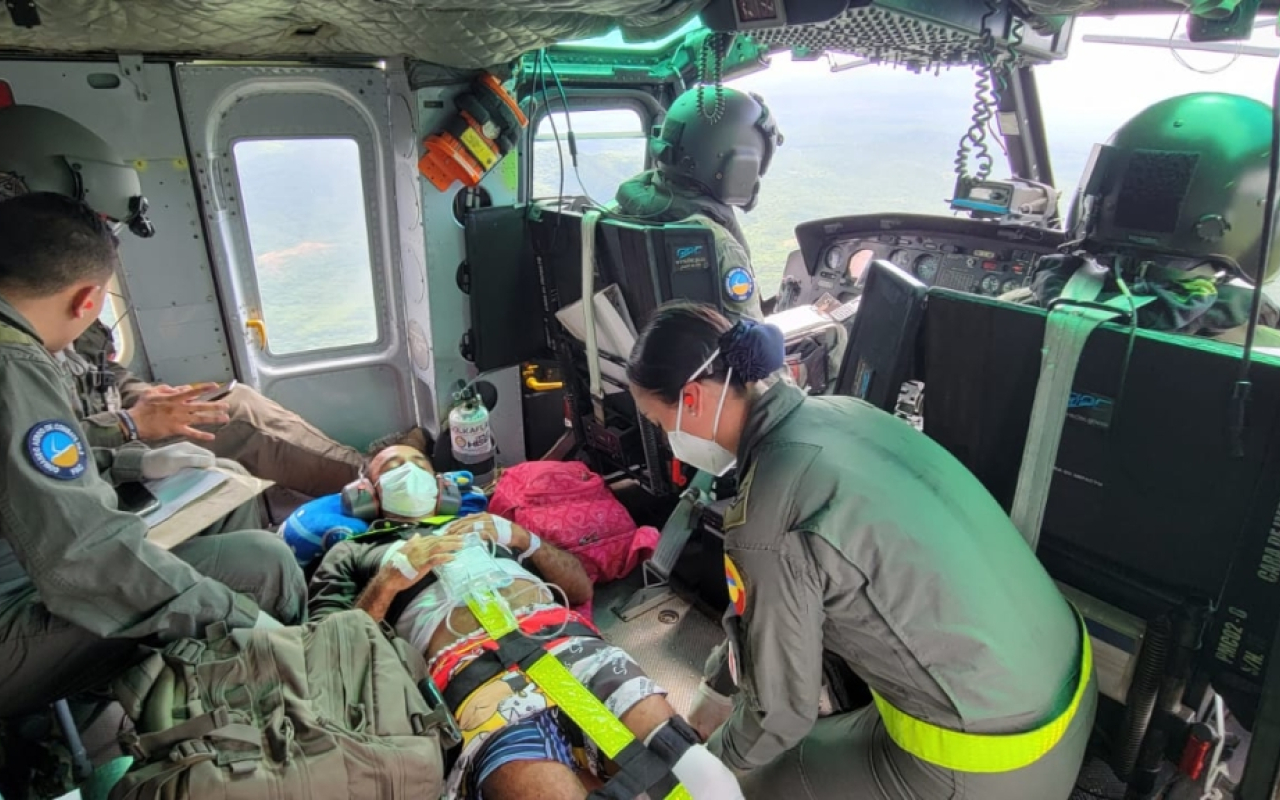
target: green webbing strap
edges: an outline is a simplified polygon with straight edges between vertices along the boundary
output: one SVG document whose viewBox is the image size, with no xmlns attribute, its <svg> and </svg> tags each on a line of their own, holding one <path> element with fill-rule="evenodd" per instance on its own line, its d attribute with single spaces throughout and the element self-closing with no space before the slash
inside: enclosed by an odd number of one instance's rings
<svg viewBox="0 0 1280 800">
<path fill-rule="evenodd" d="M 522 671 L 539 688 L 588 736 L 592 739 L 605 755 L 616 762 L 623 750 L 636 741 L 632 733 L 554 656 L 543 650 L 540 656 Z M 466 602 L 471 611 L 490 637 L 496 642 L 506 635 L 520 631 L 518 623 L 506 602 L 490 590 L 469 595 Z M 665 800 L 693 800 L 687 790 L 678 783 L 675 788 L 665 795 Z"/>
<path fill-rule="evenodd" d="M 1103 288 L 1108 270 L 1090 261 L 1078 268 L 1064 288 L 1060 297 L 1066 302 L 1053 308 L 1047 316 L 1040 378 L 1037 387 L 1010 517 L 1034 551 L 1037 546 L 1063 428 L 1065 424 L 1071 391 L 1079 359 L 1090 334 L 1101 324 L 1131 311 L 1149 302 L 1155 298 L 1120 296 L 1102 304 L 1095 303 Z"/>
</svg>

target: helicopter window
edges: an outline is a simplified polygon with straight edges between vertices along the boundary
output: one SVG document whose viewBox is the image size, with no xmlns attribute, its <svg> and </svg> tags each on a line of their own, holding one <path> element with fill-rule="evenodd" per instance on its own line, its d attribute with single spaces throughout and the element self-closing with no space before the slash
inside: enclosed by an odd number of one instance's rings
<svg viewBox="0 0 1280 800">
<path fill-rule="evenodd" d="M 1259 19 L 1250 42 L 1219 42 L 1212 45 L 1226 52 L 1205 52 L 1168 46 L 1181 40 L 1186 45 L 1186 15 L 1156 15 L 1077 18 L 1067 59 L 1034 68 L 1047 136 L 1055 182 L 1061 191 L 1059 206 L 1064 218 L 1094 144 L 1106 142 L 1110 135 L 1132 116 L 1153 103 L 1169 97 L 1203 91 L 1229 92 L 1248 96 L 1270 104 L 1275 70 L 1275 56 L 1280 50 L 1274 17 Z M 1260 57 L 1267 49 L 1276 51 L 1271 57 Z"/>
<path fill-rule="evenodd" d="M 797 61 L 780 52 L 767 69 L 728 81 L 729 86 L 761 94 L 785 138 L 761 183 L 758 206 L 739 217 L 751 248 L 753 266 L 767 295 L 779 286 L 789 252 L 798 248 L 793 229 L 798 223 L 823 217 L 890 212 L 947 214 L 956 179 L 953 166 L 959 140 L 971 123 L 975 74 L 964 68 L 944 70 L 939 74 L 914 74 L 904 68 L 866 63 L 847 55 L 832 56 L 830 60 Z M 1010 167 L 993 134 L 988 139 L 995 176 L 1006 175 Z"/>
<path fill-rule="evenodd" d="M 539 120 L 534 139 L 532 196 L 536 198 L 585 195 L 600 204 L 612 202 L 619 184 L 645 169 L 647 137 L 644 123 L 639 113 L 630 107 L 573 111 L 567 120 L 564 113 L 547 114 Z M 578 168 L 574 168 L 568 141 L 571 124 L 578 153 Z"/>
<path fill-rule="evenodd" d="M 99 319 L 111 331 L 116 350 L 116 360 L 122 364 L 128 364 L 133 356 L 133 327 L 129 324 L 127 299 L 123 293 L 119 275 L 112 277 L 107 286 L 107 298 Z"/>
<path fill-rule="evenodd" d="M 359 145 L 354 140 L 342 138 L 317 138 L 313 139 L 241 140 L 233 148 L 262 313 L 269 332 L 268 342 L 271 354 L 283 355 L 374 343 L 379 336 Z"/>
</svg>

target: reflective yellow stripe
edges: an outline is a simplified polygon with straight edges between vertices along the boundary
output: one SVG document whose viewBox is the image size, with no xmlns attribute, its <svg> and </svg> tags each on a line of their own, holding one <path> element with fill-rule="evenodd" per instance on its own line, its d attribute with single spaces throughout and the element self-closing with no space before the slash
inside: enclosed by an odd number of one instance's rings
<svg viewBox="0 0 1280 800">
<path fill-rule="evenodd" d="M 1093 666 L 1090 640 L 1084 622 L 1080 619 L 1082 641 L 1080 676 L 1076 689 L 1068 706 L 1058 717 L 1040 728 L 1029 732 L 1016 734 L 974 734 L 945 729 L 912 717 L 890 705 L 885 699 L 873 692 L 875 703 L 891 738 L 902 749 L 923 760 L 948 769 L 977 773 L 994 773 L 1011 771 L 1030 765 L 1046 754 L 1060 741 L 1074 718 L 1091 678 Z"/>
<path fill-rule="evenodd" d="M 615 759 L 619 753 L 635 739 L 634 735 L 553 655 L 545 653 L 525 670 L 525 674 L 611 759 Z M 491 591 L 467 597 L 467 605 L 491 638 L 496 639 L 518 629 L 518 623 L 505 602 Z M 665 796 L 665 800 L 692 800 L 687 790 L 680 784 Z"/>
<path fill-rule="evenodd" d="M 427 517 L 419 520 L 420 523 L 432 526 L 439 526 L 452 521 L 457 518 L 456 515 L 440 515 L 438 516 Z"/>
</svg>

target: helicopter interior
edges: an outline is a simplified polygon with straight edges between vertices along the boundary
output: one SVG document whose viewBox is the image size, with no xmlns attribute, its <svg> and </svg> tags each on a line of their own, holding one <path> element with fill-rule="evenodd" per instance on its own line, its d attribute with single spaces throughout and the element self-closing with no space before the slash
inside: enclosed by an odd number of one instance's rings
<svg viewBox="0 0 1280 800">
<path fill-rule="evenodd" d="M 850 354 L 872 353 L 895 379 L 877 387 L 882 408 L 907 416 L 954 452 L 1008 507 L 1033 405 L 1045 314 L 996 299 L 1028 286 L 1046 256 L 1059 255 L 1067 237 L 1057 198 L 1023 214 L 1014 199 L 1055 185 L 1033 73 L 1069 57 L 1075 16 L 1177 15 L 1188 7 L 1171 0 L 959 0 L 939 5 L 897 0 L 506 0 L 483 5 L 430 0 L 265 0 L 196 4 L 143 0 L 11 0 L 0 18 L 0 101 L 57 109 L 100 133 L 138 168 L 157 233 L 144 241 L 125 235 L 117 317 L 124 361 L 139 375 L 173 384 L 238 379 L 305 417 L 336 440 L 362 448 L 386 432 L 418 424 L 440 435 L 453 386 L 482 378 L 495 390 L 491 424 L 503 466 L 541 458 L 580 458 L 608 477 L 637 520 L 661 527 L 694 476 L 675 463 L 661 433 L 636 414 L 618 374 L 627 353 L 595 353 L 557 316 L 584 296 L 583 211 L 613 199 L 563 186 L 590 134 L 561 133 L 558 196 L 538 196 L 532 154 L 541 120 L 571 119 L 574 109 L 632 108 L 648 132 L 683 88 L 766 70 L 772 54 L 813 59 L 830 52 L 919 74 L 972 66 L 1005 76 L 987 98 L 1014 180 L 974 176 L 932 215 L 894 210 L 821 216 L 795 226 L 795 246 L 775 286 L 760 287 L 772 315 L 820 306 L 826 322 L 788 338 L 789 366 L 813 391 L 869 396 L 870 379 Z M 1233 476 L 1230 521 L 1216 517 L 1182 470 L 1221 457 L 1239 348 L 1147 333 L 1115 322 L 1105 326 L 1081 359 L 1079 391 L 1105 394 L 1123 413 L 1101 426 L 1116 436 L 1094 442 L 1088 418 L 1065 437 L 1059 474 L 1120 462 L 1106 495 L 1071 495 L 1091 482 L 1054 477 L 1043 553 L 1053 576 L 1090 616 L 1109 706 L 1099 723 L 1113 747 L 1163 730 L 1164 758 L 1124 763 L 1132 787 L 1167 786 L 1211 682 L 1234 703 L 1230 784 L 1241 800 L 1270 799 L 1280 781 L 1280 656 L 1277 533 L 1280 359 L 1255 355 L 1248 459 L 1221 462 Z M 599 627 L 687 705 L 720 630 L 713 620 L 727 603 L 718 542 L 730 479 L 659 572 L 639 572 L 596 593 Z M 658 303 L 676 297 L 718 301 L 717 281 L 698 286 L 675 261 L 675 249 L 710 245 L 680 227 L 605 223 L 596 231 L 593 290 L 613 284 L 637 329 Z M 470 180 L 434 187 L 420 167 L 423 139 L 453 123 L 457 99 L 486 71 L 506 81 L 528 120 L 517 145 Z M 1191 398 L 1198 412 L 1224 421 L 1177 453 L 1161 449 L 1159 430 L 1131 426 L 1170 393 Z M 336 230 L 335 243 L 308 245 L 272 233 L 302 213 L 274 186 L 336 198 L 334 215 L 307 221 L 308 230 Z M 1191 17 L 1201 40 L 1227 42 L 1280 4 L 1254 1 L 1227 17 Z M 298 281 L 287 270 L 307 247 L 333 248 L 354 278 Z M 1126 783 L 1101 759 L 1083 774 L 1076 798 L 1122 797 Z M 670 582 L 675 588 L 638 616 L 620 611 L 639 589 Z M 1227 540 L 1210 564 L 1193 563 L 1208 526 Z M 285 147 L 312 151 L 309 169 L 270 160 Z M 305 499 L 280 492 L 269 497 L 275 523 Z M 1135 500 L 1170 503 L 1168 514 L 1152 523 Z M 924 411 L 897 376 L 930 388 Z M 612 35 L 612 49 L 574 43 Z M 1166 646 L 1178 655 L 1155 663 L 1150 653 Z M 1149 707 L 1143 720 L 1125 711 L 1139 702 Z M 861 316 L 872 302 L 895 312 Z M 1151 529 L 1178 531 L 1162 543 Z"/>
</svg>

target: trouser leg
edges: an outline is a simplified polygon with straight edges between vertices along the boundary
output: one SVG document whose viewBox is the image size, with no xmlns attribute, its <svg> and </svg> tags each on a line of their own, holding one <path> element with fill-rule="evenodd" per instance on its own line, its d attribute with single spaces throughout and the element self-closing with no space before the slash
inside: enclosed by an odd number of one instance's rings
<svg viewBox="0 0 1280 800">
<path fill-rule="evenodd" d="M 320 496 L 335 493 L 358 476 L 364 459 L 356 449 L 339 444 L 296 414 L 247 387 L 237 387 L 225 399 L 230 405 L 230 422 L 219 428 L 209 428 L 215 435 L 215 441 L 203 444 L 217 455 L 240 462 L 254 475 L 311 496 Z"/>
<path fill-rule="evenodd" d="M 0 717 L 8 717 L 40 709 L 60 698 L 103 685 L 134 663 L 141 652 L 133 639 L 105 639 L 48 612 L 33 589 L 0 617 Z M 172 552 L 205 575 L 255 599 L 261 608 L 284 624 L 296 624 L 304 618 L 306 595 L 305 581 L 289 548 L 276 536 L 259 530 L 192 539 L 174 548 Z"/>
<path fill-rule="evenodd" d="M 305 579 L 292 553 L 280 537 L 264 531 L 250 530 L 193 538 L 176 547 L 171 551 L 203 574 L 215 579 L 236 591 L 253 597 L 261 609 L 285 625 L 297 624 L 304 620 L 307 595 Z"/>
<path fill-rule="evenodd" d="M 919 761 L 900 751 L 889 739 L 873 706 L 845 714 L 819 719 L 810 733 L 799 745 L 769 764 L 739 779 L 746 800 L 781 798 L 789 800 L 832 800 L 836 798 L 855 798 L 859 800 L 952 800 L 955 782 L 948 771 Z"/>
<path fill-rule="evenodd" d="M 1051 751 L 1030 766 L 1009 772 L 986 774 L 950 771 L 924 762 L 904 751 L 891 741 L 874 706 L 818 720 L 812 732 L 797 746 L 769 764 L 739 779 L 746 799 L 785 798 L 789 800 L 833 800 L 838 797 L 866 800 L 1068 800 L 1082 763 L 1094 719 L 1097 701 L 1095 688 L 1091 685 L 1067 733 Z"/>
<path fill-rule="evenodd" d="M 64 697 L 99 686 L 126 669 L 141 656 L 134 640 L 103 639 L 48 612 L 33 591 L 27 601 L 7 614 L 0 628 L 0 718 L 7 718 L 39 710 Z"/>
</svg>

